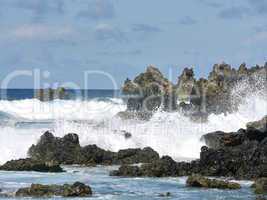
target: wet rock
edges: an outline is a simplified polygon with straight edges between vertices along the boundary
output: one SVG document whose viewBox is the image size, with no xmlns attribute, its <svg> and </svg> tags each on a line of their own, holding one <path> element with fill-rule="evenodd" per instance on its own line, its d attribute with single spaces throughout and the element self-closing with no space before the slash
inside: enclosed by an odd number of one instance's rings
<svg viewBox="0 0 267 200">
<path fill-rule="evenodd" d="M 261 88 L 263 91 L 267 89 L 267 83 L 266 79 L 267 69 L 266 63 L 264 66 L 256 66 L 251 68 L 247 68 L 245 63 L 241 64 L 238 70 L 223 62 L 219 64 L 215 64 L 207 79 L 201 78 L 197 80 L 194 76 L 194 72 L 192 68 L 185 68 L 179 77 L 176 85 L 174 85 L 164 77 L 162 73 L 155 67 L 149 66 L 145 72 L 140 74 L 132 81 L 128 79 L 125 82 L 122 89 L 127 105 L 127 112 L 119 114 L 124 118 L 135 118 L 134 114 L 128 114 L 129 111 L 141 112 L 146 111 L 152 112 L 156 110 L 160 107 L 168 111 L 178 110 L 177 108 L 182 109 L 187 114 L 202 113 L 207 115 L 211 113 L 219 114 L 233 112 L 238 109 L 238 106 L 244 97 L 251 91 Z M 242 81 L 248 82 L 249 87 L 245 88 L 232 98 L 234 88 Z M 197 118 L 196 122 L 202 120 L 202 118 Z M 184 106 L 186 102 L 191 106 Z M 176 104 L 179 99 L 180 105 Z M 259 84 L 259 79 L 262 80 Z"/>
<path fill-rule="evenodd" d="M 171 82 L 166 79 L 163 75 L 156 67 L 152 66 L 148 66 L 147 70 L 139 75 L 132 81 L 128 79 L 125 82 L 122 88 L 122 93 L 126 96 L 127 106 L 127 111 L 153 111 L 157 109 L 162 106 L 166 109 L 170 109 L 173 105 L 174 101 L 173 100 L 174 95 L 172 95 L 172 86 Z"/>
<path fill-rule="evenodd" d="M 55 136 L 51 133 L 47 131 L 41 136 L 40 140 L 36 145 L 32 145 L 29 150 L 28 153 L 30 157 L 36 160 L 44 160 L 48 162 L 56 162 L 62 164 L 73 164 L 77 163 L 77 161 L 81 160 L 81 148 L 79 143 L 79 139 L 77 134 L 68 134 L 62 138 L 54 137 Z"/>
<path fill-rule="evenodd" d="M 203 138 L 208 146 L 204 146 L 201 148 L 200 159 L 189 163 L 183 162 L 176 162 L 166 155 L 160 159 L 152 160 L 152 162 L 138 166 L 124 166 L 111 173 L 111 175 L 120 176 L 130 176 L 165 177 L 188 176 L 196 173 L 207 176 L 228 177 L 233 177 L 237 179 L 252 179 L 267 176 L 267 139 L 266 132 L 261 132 L 257 130 L 249 128 L 247 130 L 241 129 L 236 132 L 231 133 L 217 132 L 206 134 Z"/>
<path fill-rule="evenodd" d="M 32 184 L 30 187 L 26 188 L 22 188 L 17 191 L 15 195 L 17 197 L 52 197 L 56 196 L 67 197 L 88 197 L 92 196 L 92 191 L 90 187 L 82 183 L 78 182 L 77 182 L 72 185 L 66 184 L 62 186 L 58 185 L 50 185 Z"/>
<path fill-rule="evenodd" d="M 169 192 L 165 192 L 167 193 L 162 193 L 157 196 L 161 197 L 171 197 L 171 193 Z"/>
<path fill-rule="evenodd" d="M 50 88 L 44 89 L 38 89 L 35 93 L 35 98 L 39 99 L 41 101 L 51 101 L 55 99 L 65 99 L 69 97 L 69 95 L 66 89 L 62 87 L 55 89 Z"/>
<path fill-rule="evenodd" d="M 267 194 L 267 179 L 265 176 L 264 178 L 260 178 L 256 180 L 255 184 L 253 184 L 253 187 L 256 194 Z"/>
<path fill-rule="evenodd" d="M 178 79 L 178 83 L 176 87 L 176 95 L 178 96 L 178 100 L 184 102 L 189 102 L 191 99 L 192 95 L 196 80 L 195 80 L 194 76 L 194 72 L 192 68 L 185 68 L 182 73 L 180 77 Z"/>
<path fill-rule="evenodd" d="M 237 132 L 230 133 L 218 132 L 210 133 L 203 136 L 204 140 L 209 147 L 202 148 L 200 156 L 200 170 L 202 174 L 209 176 L 230 176 L 243 179 L 249 179 L 263 177 L 267 175 L 267 132 L 265 131 L 263 132 L 258 129 L 249 126 L 246 130 L 241 129 Z"/>
<path fill-rule="evenodd" d="M 120 150 L 117 155 L 117 156 L 119 163 L 123 164 L 140 163 L 149 163 L 155 160 L 158 160 L 159 158 L 159 154 L 151 148 L 149 147 L 147 147 L 143 149 L 132 149 Z"/>
<path fill-rule="evenodd" d="M 236 133 L 226 133 L 221 131 L 217 131 L 212 133 L 209 133 L 203 136 L 202 137 L 201 139 L 205 142 L 207 146 L 214 149 L 218 149 L 227 146 L 236 146 L 242 144 L 244 140 L 244 137 L 245 135 L 241 133 L 245 130 L 240 130 Z"/>
<path fill-rule="evenodd" d="M 114 176 L 129 177 L 139 177 L 143 176 L 143 173 L 140 168 L 141 167 L 128 165 L 123 165 L 117 170 L 115 170 L 110 172 L 110 176 Z"/>
<path fill-rule="evenodd" d="M 102 149 L 95 145 L 89 145 L 82 147 L 80 146 L 79 141 L 78 135 L 74 134 L 68 134 L 62 138 L 54 137 L 52 133 L 46 131 L 37 144 L 32 146 L 29 150 L 29 155 L 32 159 L 37 160 L 42 160 L 46 162 L 50 162 L 62 164 L 78 164 L 91 166 L 98 165 L 126 164 L 143 163 L 151 162 L 159 158 L 159 154 L 152 149 L 148 147 L 143 149 L 129 149 L 121 150 L 118 152 L 113 152 Z"/>
<path fill-rule="evenodd" d="M 189 176 L 186 182 L 186 185 L 189 187 L 193 187 L 210 188 L 225 189 L 236 190 L 234 189 L 239 189 L 242 187 L 237 183 L 230 182 L 219 180 L 206 178 L 202 176 L 198 175 L 191 175 L 193 176 Z"/>
<path fill-rule="evenodd" d="M 167 156 L 163 156 L 160 160 L 156 160 L 151 163 L 144 164 L 140 166 L 134 166 L 124 165 L 119 168 L 119 169 L 114 171 L 109 174 L 113 176 L 134 177 L 173 177 L 187 175 L 188 171 L 190 167 L 188 163 L 176 163 L 171 157 Z"/>
<path fill-rule="evenodd" d="M 0 167 L 0 170 L 7 171 L 29 171 L 46 172 L 64 172 L 63 170 L 58 164 L 40 161 L 37 161 L 29 158 L 27 159 L 22 159 L 9 161 Z"/>
</svg>

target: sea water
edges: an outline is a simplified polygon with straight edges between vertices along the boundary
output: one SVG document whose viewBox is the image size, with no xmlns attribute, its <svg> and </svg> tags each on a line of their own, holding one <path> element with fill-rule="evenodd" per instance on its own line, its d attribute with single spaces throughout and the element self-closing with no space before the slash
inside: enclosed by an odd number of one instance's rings
<svg viewBox="0 0 267 200">
<path fill-rule="evenodd" d="M 186 177 L 176 178 L 127 178 L 109 177 L 109 171 L 117 168 L 115 167 L 106 167 L 82 168 L 73 166 L 63 168 L 68 172 L 62 173 L 52 173 L 22 172 L 0 172 L 0 187 L 2 187 L 4 191 L 10 194 L 14 193 L 19 188 L 28 186 L 32 183 L 51 184 L 57 184 L 72 183 L 76 181 L 79 181 L 90 185 L 93 191 L 93 197 L 87 199 L 92 200 L 152 200 L 156 199 L 185 200 L 234 200 L 255 199 L 255 196 L 250 188 L 252 182 L 246 181 L 238 181 L 242 185 L 242 189 L 233 191 L 228 190 L 206 189 L 201 189 L 187 188 L 185 185 Z M 168 192 L 170 192 L 172 196 L 165 198 L 159 196 Z"/>
</svg>

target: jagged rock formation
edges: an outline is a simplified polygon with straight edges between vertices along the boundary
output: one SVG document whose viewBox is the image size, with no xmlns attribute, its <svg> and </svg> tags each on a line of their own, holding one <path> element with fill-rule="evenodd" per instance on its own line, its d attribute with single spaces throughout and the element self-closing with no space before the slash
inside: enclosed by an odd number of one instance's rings
<svg viewBox="0 0 267 200">
<path fill-rule="evenodd" d="M 61 87 L 60 88 L 54 89 L 50 88 L 46 89 L 39 89 L 35 91 L 35 98 L 39 99 L 41 101 L 50 101 L 56 99 L 64 99 L 68 97 L 68 94 L 65 88 Z"/>
<path fill-rule="evenodd" d="M 62 185 L 49 185 L 33 184 L 29 187 L 25 188 L 22 188 L 17 191 L 15 195 L 17 197 L 33 197 L 37 198 L 44 197 L 54 197 L 58 196 L 63 197 L 88 197 L 92 196 L 92 191 L 90 187 L 84 184 L 79 182 L 76 182 L 72 185 L 67 184 L 60 186 Z"/>
<path fill-rule="evenodd" d="M 117 152 L 106 151 L 100 148 L 95 145 L 88 145 L 84 147 L 80 146 L 78 135 L 74 134 L 69 134 L 61 138 L 57 138 L 51 132 L 46 132 L 41 138 L 37 144 L 32 146 L 29 150 L 29 155 L 32 159 L 37 160 L 62 164 L 73 164 L 90 165 L 90 166 L 99 164 L 102 165 L 121 164 L 148 163 L 153 161 L 159 159 L 159 154 L 152 149 L 148 147 L 143 149 L 129 149 L 121 150 Z"/>
<path fill-rule="evenodd" d="M 125 82 L 122 89 L 123 94 L 128 96 L 127 101 L 127 106 L 128 110 L 133 111 L 152 111 L 158 108 L 163 105 L 164 109 L 172 109 L 174 101 L 173 99 L 169 99 L 174 97 L 172 88 L 173 86 L 171 82 L 167 80 L 159 70 L 153 66 L 149 66 L 146 71 L 146 72 L 139 75 L 132 81 L 128 79 Z"/>
<path fill-rule="evenodd" d="M 248 128 L 245 130 L 242 129 L 235 133 L 214 132 L 203 136 L 203 138 L 209 147 L 205 146 L 201 148 L 200 159 L 193 161 L 190 163 L 180 162 L 176 162 L 169 157 L 165 156 L 158 160 L 154 160 L 153 162 L 140 166 L 132 166 L 124 165 L 119 168 L 119 170 L 111 172 L 111 175 L 116 176 L 125 176 L 134 177 L 138 176 L 159 177 L 170 177 L 191 175 L 196 173 L 207 176 L 218 176 L 233 177 L 239 179 L 252 179 L 262 177 L 267 177 L 267 129 L 261 129 L 267 125 L 266 120 L 262 120 L 248 124 Z M 256 127 L 251 127 L 253 123 Z M 260 127 L 260 129 L 255 128 Z"/>
<path fill-rule="evenodd" d="M 28 158 L 27 159 L 23 159 L 15 160 L 10 161 L 1 166 L 0 165 L 0 170 L 7 171 L 29 171 L 46 172 L 63 172 L 63 170 L 58 164 L 46 162 L 39 160 L 39 161 Z"/>
<path fill-rule="evenodd" d="M 213 179 L 206 178 L 200 175 L 191 175 L 193 176 L 189 176 L 186 182 L 186 185 L 189 187 L 194 187 L 209 188 L 226 189 L 234 190 L 239 189 L 241 188 L 240 184 L 232 182 L 225 181 Z"/>
<path fill-rule="evenodd" d="M 238 83 L 245 80 L 249 83 L 247 88 L 245 88 L 239 93 L 240 98 L 244 97 L 249 91 L 253 91 L 258 87 L 264 87 L 267 90 L 267 62 L 263 67 L 257 66 L 248 69 L 245 63 L 241 64 L 237 70 L 226 63 L 222 63 L 220 64 L 215 64 L 207 79 L 201 78 L 197 80 L 194 76 L 194 72 L 192 68 L 185 68 L 178 79 L 178 83 L 175 85 L 168 81 L 157 68 L 150 66 L 147 68 L 146 72 L 139 75 L 132 81 L 128 79 L 125 82 L 122 88 L 123 94 L 127 96 L 127 111 L 143 112 L 148 111 L 153 111 L 160 107 L 166 110 L 175 110 L 179 108 L 186 113 L 192 115 L 204 115 L 208 113 L 224 113 L 231 112 L 237 109 L 238 104 L 241 102 L 238 98 L 235 102 L 231 97 L 232 91 Z M 257 82 L 259 78 L 263 82 L 265 82 L 260 86 Z M 180 105 L 176 104 L 179 99 Z M 125 116 L 121 114 L 122 117 Z"/>
</svg>

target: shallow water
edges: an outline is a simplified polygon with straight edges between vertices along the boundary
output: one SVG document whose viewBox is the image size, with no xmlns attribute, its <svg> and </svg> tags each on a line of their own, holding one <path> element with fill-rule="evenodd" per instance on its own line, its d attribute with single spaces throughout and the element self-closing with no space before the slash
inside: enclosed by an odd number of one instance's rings
<svg viewBox="0 0 267 200">
<path fill-rule="evenodd" d="M 27 172 L 0 172 L 0 188 L 2 188 L 4 192 L 8 192 L 10 193 L 14 192 L 19 188 L 28 186 L 32 183 L 51 184 L 57 184 L 72 183 L 76 181 L 79 181 L 90 185 L 93 191 L 93 197 L 86 199 L 95 200 L 106 200 L 110 199 L 115 200 L 157 200 L 155 199 L 186 200 L 255 200 L 255 196 L 250 188 L 252 182 L 246 181 L 241 181 L 242 189 L 233 191 L 229 190 L 203 189 L 187 188 L 185 185 L 186 177 L 178 178 L 129 178 L 109 177 L 109 171 L 117 167 L 99 167 L 91 168 L 69 167 L 63 167 L 67 171 L 64 173 L 53 173 L 49 174 L 45 173 Z M 159 195 L 170 191 L 172 197 L 160 197 Z M 15 198 L 0 198 L 6 200 Z M 62 199 L 58 197 L 55 199 Z"/>
</svg>

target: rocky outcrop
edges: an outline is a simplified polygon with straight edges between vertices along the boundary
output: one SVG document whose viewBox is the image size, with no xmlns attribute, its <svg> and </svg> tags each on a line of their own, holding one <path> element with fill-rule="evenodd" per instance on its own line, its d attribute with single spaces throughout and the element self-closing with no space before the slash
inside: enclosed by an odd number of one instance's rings
<svg viewBox="0 0 267 200">
<path fill-rule="evenodd" d="M 267 194 L 267 177 L 265 177 L 263 178 L 257 179 L 255 183 L 256 184 L 253 184 L 252 188 L 254 188 L 255 193 L 258 194 Z"/>
<path fill-rule="evenodd" d="M 244 179 L 249 179 L 267 176 L 267 129 L 256 129 L 252 127 L 248 127 L 246 130 L 242 129 L 235 133 L 226 133 L 220 132 L 210 133 L 202 137 L 208 146 L 209 147 L 203 147 L 201 152 L 200 159 L 200 166 L 202 166 L 201 172 L 206 175 L 213 176 L 231 176 Z M 261 122 L 262 120 L 258 121 Z"/>
<path fill-rule="evenodd" d="M 190 101 L 192 96 L 194 87 L 196 83 L 196 81 L 194 77 L 194 72 L 192 68 L 185 68 L 182 73 L 180 77 L 178 78 L 178 82 L 176 90 L 176 95 L 178 96 L 178 100 L 183 102 L 187 102 Z"/>
<path fill-rule="evenodd" d="M 55 99 L 65 99 L 69 97 L 69 95 L 66 89 L 62 87 L 55 89 L 50 88 L 46 89 L 39 89 L 35 91 L 35 98 L 39 99 L 41 101 L 51 101 Z"/>
<path fill-rule="evenodd" d="M 88 197 L 92 196 L 92 191 L 90 187 L 82 183 L 78 182 L 77 182 L 72 185 L 66 184 L 62 186 L 58 185 L 50 185 L 32 184 L 30 187 L 26 188 L 22 188 L 17 191 L 15 195 L 17 197 L 33 197 L 37 198 L 44 197 L 53 197 L 57 196 L 64 197 Z"/>
<path fill-rule="evenodd" d="M 0 170 L 7 171 L 29 171 L 46 172 L 63 172 L 63 169 L 57 164 L 50 162 L 51 163 L 47 162 L 41 161 L 43 160 L 38 161 L 28 158 L 29 159 L 25 159 L 13 160 L 8 162 L 1 166 L 0 165 Z"/>
<path fill-rule="evenodd" d="M 160 71 L 156 67 L 152 66 L 148 66 L 146 72 L 140 74 L 132 81 L 128 79 L 125 82 L 122 88 L 122 93 L 126 96 L 127 104 L 127 111 L 153 111 L 158 108 L 162 106 L 165 110 L 173 109 L 174 104 L 175 100 L 173 99 L 176 95 L 173 95 L 172 83 L 166 79 Z"/>
<path fill-rule="evenodd" d="M 140 166 L 135 166 L 125 165 L 121 166 L 118 170 L 113 171 L 109 174 L 112 176 L 133 177 L 169 177 L 186 176 L 192 173 L 197 164 L 197 162 L 188 163 L 184 162 L 176 163 L 171 157 L 167 156 L 163 156 L 162 158 L 151 163 L 144 164 L 139 167 Z"/>
<path fill-rule="evenodd" d="M 201 147 L 200 159 L 190 162 L 192 163 L 180 162 L 176 162 L 169 157 L 165 156 L 158 160 L 154 160 L 153 162 L 139 166 L 132 166 L 126 165 L 122 166 L 116 171 L 111 172 L 111 175 L 116 176 L 125 176 L 134 177 L 138 176 L 159 177 L 189 176 L 196 173 L 207 176 L 232 177 L 239 179 L 252 179 L 267 176 L 267 131 L 262 132 L 263 129 L 256 129 L 251 127 L 247 129 L 242 129 L 235 133 L 216 132 L 207 134 L 203 138 L 209 147 L 205 146 Z"/>
<path fill-rule="evenodd" d="M 241 188 L 240 184 L 232 182 L 225 181 L 213 179 L 206 178 L 200 175 L 191 175 L 193 176 L 189 176 L 186 182 L 186 184 L 188 187 L 192 187 L 209 188 L 226 189 L 234 190 L 239 189 Z"/>
<path fill-rule="evenodd" d="M 95 165 L 100 165 L 123 164 L 146 163 L 155 160 L 159 159 L 159 154 L 152 149 L 148 147 L 143 149 L 127 149 L 116 152 L 107 151 L 100 148 L 95 145 L 89 145 L 82 147 L 80 145 L 78 135 L 74 134 L 69 134 L 61 138 L 55 137 L 51 132 L 47 132 L 41 136 L 40 140 L 37 144 L 32 146 L 29 150 L 29 155 L 32 159 L 37 160 L 42 160 L 48 162 L 63 164 L 68 164 Z"/>
<path fill-rule="evenodd" d="M 154 66 L 149 66 L 145 72 L 140 74 L 132 81 L 128 78 L 122 87 L 122 91 L 126 98 L 127 104 L 127 112 L 120 116 L 128 116 L 129 119 L 136 117 L 135 115 L 139 116 L 139 113 L 152 112 L 158 108 L 162 108 L 166 110 L 175 110 L 179 109 L 189 116 L 193 115 L 197 116 L 196 121 L 202 121 L 206 119 L 206 115 L 212 113 L 227 113 L 235 111 L 244 96 L 257 89 L 267 90 L 267 81 L 266 77 L 267 71 L 267 63 L 263 66 L 256 66 L 251 68 L 247 68 L 245 63 L 241 64 L 237 70 L 224 62 L 220 64 L 215 64 L 207 79 L 203 78 L 197 79 L 194 76 L 194 72 L 192 68 L 185 68 L 182 73 L 178 78 L 178 82 L 174 85 L 164 77 L 162 73 Z M 246 82 L 249 84 L 243 84 L 243 88 L 237 94 L 233 94 L 234 89 L 240 82 Z M 138 113 L 134 115 L 128 114 L 129 111 L 134 111 Z M 177 104 L 177 100 L 179 100 L 179 105 Z M 231 97 L 235 95 L 235 99 Z"/>
</svg>

